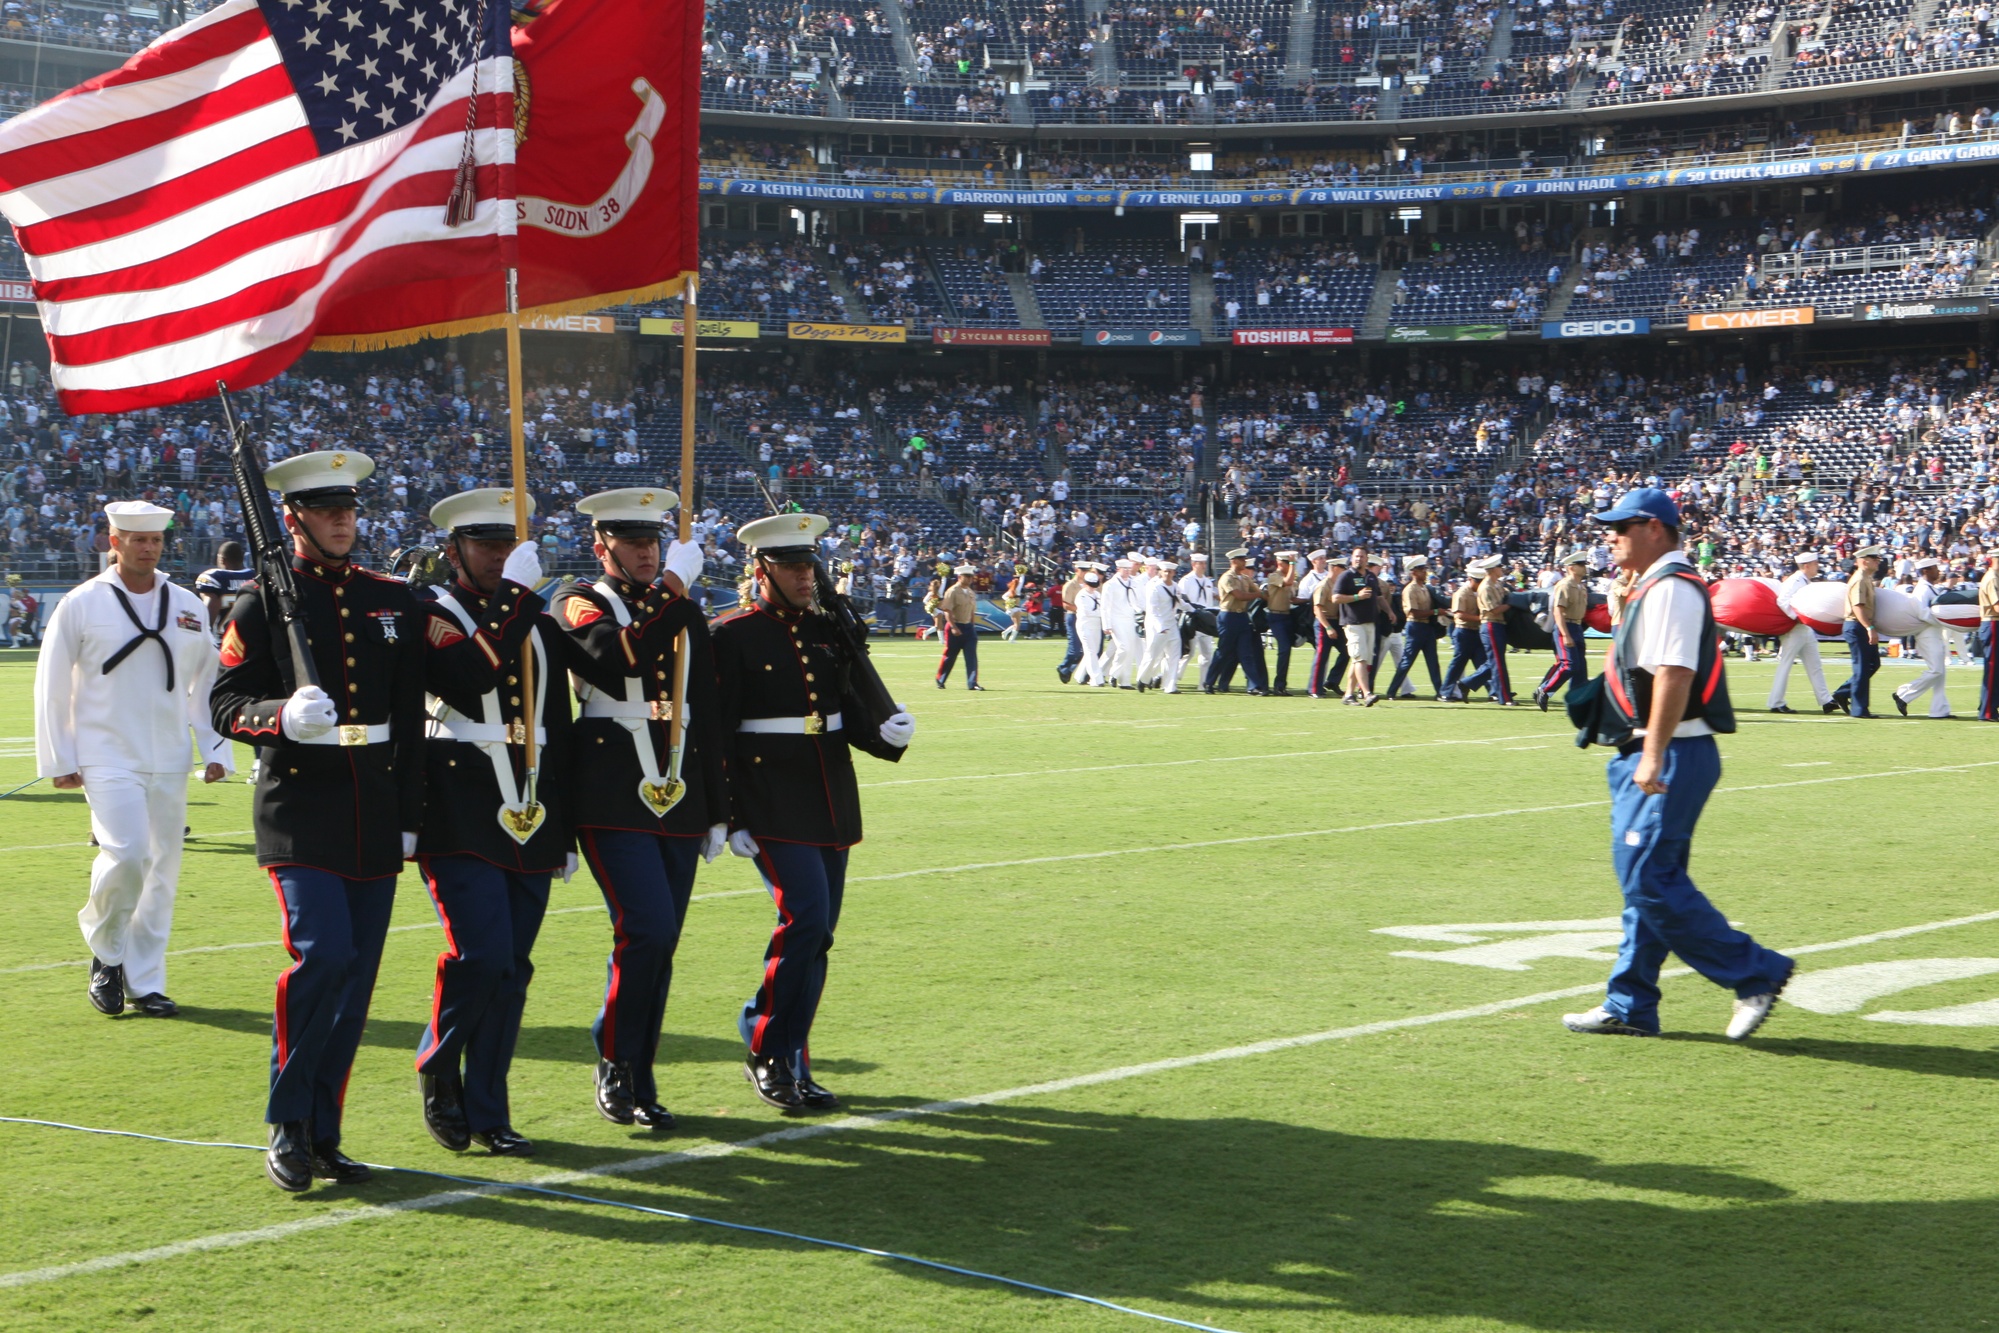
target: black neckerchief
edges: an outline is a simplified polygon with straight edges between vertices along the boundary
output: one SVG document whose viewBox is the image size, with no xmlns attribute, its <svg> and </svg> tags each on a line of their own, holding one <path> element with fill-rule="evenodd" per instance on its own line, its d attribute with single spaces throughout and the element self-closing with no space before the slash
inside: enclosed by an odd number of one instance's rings
<svg viewBox="0 0 1999 1333">
<path fill-rule="evenodd" d="M 163 634 L 170 611 L 170 599 L 156 575 L 156 589 L 160 594 L 159 624 L 149 630 L 140 619 L 134 607 L 115 578 L 107 583 L 119 604 L 138 632 L 134 638 L 107 659 L 102 668 L 102 673 L 107 675 L 117 667 L 146 640 L 156 641 L 162 649 L 166 668 L 166 690 L 170 693 L 175 689 L 175 666 L 173 652 Z"/>
</svg>

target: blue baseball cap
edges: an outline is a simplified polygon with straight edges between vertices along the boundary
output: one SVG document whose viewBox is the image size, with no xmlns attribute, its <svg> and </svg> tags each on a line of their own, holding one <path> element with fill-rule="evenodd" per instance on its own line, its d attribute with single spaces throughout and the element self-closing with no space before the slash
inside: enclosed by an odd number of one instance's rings
<svg viewBox="0 0 1999 1333">
<path fill-rule="evenodd" d="M 1667 527 L 1678 529 L 1681 525 L 1680 511 L 1668 492 L 1658 488 L 1642 487 L 1629 491 L 1619 498 L 1611 508 L 1592 515 L 1596 522 L 1606 524 L 1644 518 L 1655 518 Z"/>
</svg>

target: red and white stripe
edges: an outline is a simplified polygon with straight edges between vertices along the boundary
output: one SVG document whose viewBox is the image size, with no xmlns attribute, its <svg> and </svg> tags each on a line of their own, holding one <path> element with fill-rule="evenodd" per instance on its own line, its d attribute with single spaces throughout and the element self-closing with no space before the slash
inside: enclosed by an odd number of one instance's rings
<svg viewBox="0 0 1999 1333">
<path fill-rule="evenodd" d="M 28 264 L 51 349 L 53 381 L 71 413 L 123 411 L 210 396 L 218 379 L 248 387 L 280 372 L 308 347 L 326 311 L 357 294 L 389 284 L 490 273 L 504 264 L 514 228 L 511 57 L 490 58 L 478 65 L 478 202 L 471 222 L 447 227 L 444 208 L 460 160 L 472 68 L 444 83 L 421 118 L 379 137 L 320 157 L 275 42 L 254 0 L 229 0 L 155 42 L 125 65 L 0 126 L 0 211 L 13 223 Z"/>
</svg>

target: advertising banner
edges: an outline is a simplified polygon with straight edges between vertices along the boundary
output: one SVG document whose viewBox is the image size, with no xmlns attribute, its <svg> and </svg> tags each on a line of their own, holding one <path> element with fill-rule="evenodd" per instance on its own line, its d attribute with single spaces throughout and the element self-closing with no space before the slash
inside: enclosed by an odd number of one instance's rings
<svg viewBox="0 0 1999 1333">
<path fill-rule="evenodd" d="M 1545 339 L 1588 338 L 1639 335 L 1650 333 L 1650 317 L 1610 317 L 1594 319 L 1543 321 L 1540 335 Z"/>
<path fill-rule="evenodd" d="M 1816 324 L 1816 309 L 1810 306 L 1695 312 L 1689 315 L 1689 331 L 1719 331 L 1800 326 Z"/>
<path fill-rule="evenodd" d="M 614 318 L 608 315 L 588 314 L 554 315 L 525 314 L 520 317 L 520 327 L 525 331 L 545 331 L 596 334 L 610 334 L 616 331 Z"/>
<path fill-rule="evenodd" d="M 1939 318 L 1983 317 L 1988 313 L 1989 305 L 1984 298 L 1949 298 L 1899 302 L 1864 303 L 1856 312 L 1860 318 L 1870 321 Z"/>
<path fill-rule="evenodd" d="M 894 326 L 792 322 L 787 325 L 787 338 L 794 340 L 888 344 L 900 344 L 907 342 L 907 329 L 899 324 Z"/>
<path fill-rule="evenodd" d="M 0 301 L 25 303 L 34 301 L 31 285 L 27 282 L 20 280 L 0 280 Z"/>
<path fill-rule="evenodd" d="M 759 324 L 753 321 L 699 319 L 696 325 L 697 341 L 701 339 L 757 339 L 761 333 Z M 659 317 L 642 317 L 639 322 L 639 333 L 644 336 L 683 336 L 684 320 Z"/>
<path fill-rule="evenodd" d="M 1391 326 L 1387 331 L 1387 340 L 1391 342 L 1426 342 L 1487 341 L 1503 340 L 1507 332 L 1505 325 L 1467 325 Z"/>
<path fill-rule="evenodd" d="M 1189 328 L 1169 329 L 1131 329 L 1096 328 L 1083 330 L 1082 342 L 1086 346 L 1197 346 L 1202 342 L 1199 330 Z"/>
<path fill-rule="evenodd" d="M 1273 329 L 1237 329 L 1231 333 L 1231 342 L 1237 346 L 1280 346 L 1350 344 L 1355 341 L 1355 331 L 1351 328 L 1277 328 Z"/>
<path fill-rule="evenodd" d="M 941 345 L 1024 346 L 1046 347 L 1052 342 L 1049 330 L 983 328 L 933 327 L 930 332 L 933 343 Z"/>
</svg>

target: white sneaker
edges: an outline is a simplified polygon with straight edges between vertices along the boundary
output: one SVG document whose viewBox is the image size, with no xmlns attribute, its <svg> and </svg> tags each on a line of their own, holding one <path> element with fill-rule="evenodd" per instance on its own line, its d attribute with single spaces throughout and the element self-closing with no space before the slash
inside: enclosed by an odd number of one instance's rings
<svg viewBox="0 0 1999 1333">
<path fill-rule="evenodd" d="M 1778 998 L 1776 991 L 1746 998 L 1739 998 L 1734 1001 L 1732 1014 L 1726 1029 L 1726 1037 L 1732 1041 L 1742 1041 L 1756 1032 L 1764 1023 Z"/>
<path fill-rule="evenodd" d="M 1589 1011 L 1562 1015 L 1562 1023 L 1569 1031 L 1586 1034 L 1648 1036 L 1655 1035 L 1648 1031 L 1629 1025 L 1601 1005 Z"/>
</svg>

